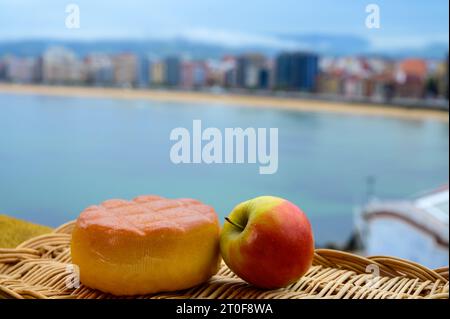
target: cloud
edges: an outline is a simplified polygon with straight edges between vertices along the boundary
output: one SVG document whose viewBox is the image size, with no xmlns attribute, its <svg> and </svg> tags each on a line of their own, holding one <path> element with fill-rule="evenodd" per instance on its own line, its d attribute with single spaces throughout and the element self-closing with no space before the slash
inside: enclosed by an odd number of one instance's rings
<svg viewBox="0 0 450 319">
<path fill-rule="evenodd" d="M 271 47 L 277 49 L 299 49 L 304 48 L 307 46 L 296 41 L 279 39 L 272 36 L 224 30 L 217 30 L 206 28 L 196 28 L 192 29 L 188 29 L 176 35 L 184 39 L 195 42 L 218 45 L 235 48 L 242 47 Z"/>
<path fill-rule="evenodd" d="M 408 48 L 409 49 L 422 49 L 427 46 L 431 44 L 436 43 L 448 44 L 448 35 L 439 36 L 439 35 L 423 37 L 409 36 L 398 36 L 374 37 L 370 39 L 371 45 L 372 50 L 395 50 Z"/>
</svg>

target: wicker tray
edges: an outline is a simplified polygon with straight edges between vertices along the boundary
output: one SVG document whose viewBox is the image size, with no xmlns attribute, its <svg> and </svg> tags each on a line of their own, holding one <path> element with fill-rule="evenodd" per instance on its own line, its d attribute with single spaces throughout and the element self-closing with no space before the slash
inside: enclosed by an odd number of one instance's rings
<svg viewBox="0 0 450 319">
<path fill-rule="evenodd" d="M 290 298 L 296 299 L 307 298 L 356 298 L 360 299 L 371 298 L 449 298 L 448 267 L 432 270 L 415 263 L 391 257 L 378 256 L 367 258 L 339 251 L 320 249 L 315 252 L 313 265 L 307 274 L 297 282 L 284 289 L 272 290 L 259 290 L 247 284 L 237 277 L 223 264 L 218 274 L 204 284 L 181 292 L 139 296 L 139 298 Z M 0 249 L 0 298 L 80 298 L 99 299 L 116 297 L 82 286 L 72 290 L 65 287 L 70 273 L 66 270 L 71 261 L 69 245 L 74 222 L 70 222 L 58 228 L 52 233 L 33 238 L 23 243 L 14 249 Z M 369 270 L 379 269 L 379 276 L 375 277 Z"/>
</svg>

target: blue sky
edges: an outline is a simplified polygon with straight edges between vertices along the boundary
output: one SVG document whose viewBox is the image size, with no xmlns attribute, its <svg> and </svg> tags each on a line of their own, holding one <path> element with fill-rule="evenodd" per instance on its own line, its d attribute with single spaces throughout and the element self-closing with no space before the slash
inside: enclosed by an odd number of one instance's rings
<svg viewBox="0 0 450 319">
<path fill-rule="evenodd" d="M 295 34 L 309 33 L 346 34 L 362 36 L 370 40 L 375 47 L 392 46 L 422 46 L 432 42 L 448 43 L 449 4 L 447 0 L 374 0 L 370 1 L 356 0 L 209 0 L 143 0 L 109 1 L 82 0 L 68 1 L 44 0 L 35 1 L 27 0 L 0 0 L 0 40 L 51 37 L 72 39 L 79 38 L 87 39 L 110 38 L 149 38 L 182 36 L 200 41 L 239 45 L 240 43 L 277 41 L 273 36 L 280 33 Z M 81 28 L 76 30 L 66 29 L 64 23 L 66 15 L 65 6 L 71 2 L 79 5 L 81 13 Z M 367 29 L 364 23 L 366 17 L 365 8 L 368 3 L 377 3 L 381 10 L 381 30 Z"/>
</svg>

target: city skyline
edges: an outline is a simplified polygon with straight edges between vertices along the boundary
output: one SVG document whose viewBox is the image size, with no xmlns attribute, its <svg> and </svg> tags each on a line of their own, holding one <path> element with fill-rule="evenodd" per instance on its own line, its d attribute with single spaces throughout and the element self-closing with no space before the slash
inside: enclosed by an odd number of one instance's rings
<svg viewBox="0 0 450 319">
<path fill-rule="evenodd" d="M 110 3 L 103 5 L 83 0 L 72 2 L 80 7 L 81 29 L 67 29 L 64 25 L 66 3 L 57 3 L 49 1 L 40 1 L 39 6 L 33 5 L 31 1 L 13 1 L 5 0 L 0 5 L 0 41 L 7 41 L 24 39 L 55 38 L 71 40 L 116 39 L 120 38 L 139 39 L 164 39 L 178 37 L 197 42 L 236 47 L 244 45 L 264 45 L 285 49 L 301 45 L 301 41 L 293 41 L 291 36 L 305 34 L 350 35 L 367 39 L 372 50 L 380 50 L 404 48 L 418 48 L 436 43 L 448 44 L 448 2 L 441 0 L 431 2 L 417 1 L 390 1 L 382 0 L 375 2 L 381 8 L 381 29 L 367 29 L 364 22 L 367 15 L 365 8 L 370 2 L 361 0 L 340 2 L 338 7 L 334 1 L 326 0 L 318 0 L 314 2 L 286 0 L 281 3 L 273 0 L 261 1 L 258 5 L 233 0 L 213 3 L 203 0 L 186 2 L 174 0 L 166 1 L 151 1 L 131 0 L 124 3 Z"/>
<path fill-rule="evenodd" d="M 448 60 L 430 61 L 423 59 L 409 59 L 395 60 L 372 57 L 351 57 L 329 58 L 302 51 L 286 53 L 280 53 L 274 58 L 257 53 L 236 55 L 226 55 L 218 59 L 199 60 L 177 55 L 168 55 L 164 57 L 147 56 L 130 53 L 104 54 L 92 52 L 80 59 L 73 50 L 63 47 L 54 46 L 49 48 L 40 57 L 17 57 L 13 55 L 6 55 L 0 59 L 0 82 L 54 84 L 135 88 L 165 88 L 189 90 L 205 89 L 246 90 L 252 95 L 252 90 L 262 90 L 270 94 L 278 92 L 284 94 L 288 92 L 313 94 L 317 97 L 328 98 L 360 99 L 380 103 L 389 103 L 396 97 L 397 102 L 408 103 L 407 99 L 429 101 L 436 106 L 438 104 L 448 108 Z"/>
</svg>

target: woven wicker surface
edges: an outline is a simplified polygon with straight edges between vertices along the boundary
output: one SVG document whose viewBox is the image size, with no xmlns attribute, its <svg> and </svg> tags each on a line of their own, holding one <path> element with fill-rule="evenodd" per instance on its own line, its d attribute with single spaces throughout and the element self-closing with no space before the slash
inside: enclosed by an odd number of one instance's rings
<svg viewBox="0 0 450 319">
<path fill-rule="evenodd" d="M 297 299 L 306 298 L 441 298 L 449 298 L 448 267 L 432 270 L 411 262 L 391 257 L 377 256 L 366 258 L 340 251 L 316 249 L 313 265 L 307 274 L 294 284 L 286 288 L 275 290 L 258 290 L 236 277 L 224 264 L 216 275 L 206 283 L 184 291 L 143 296 L 137 296 L 141 298 L 291 298 Z M 70 222 L 58 228 L 52 233 L 33 238 L 23 243 L 14 249 L 0 249 L 0 298 L 116 298 L 84 286 L 73 289 L 66 288 L 68 280 L 71 275 L 67 267 L 71 262 L 69 245 L 74 222 Z M 374 268 L 379 270 L 379 277 L 375 277 L 371 272 Z"/>
</svg>

